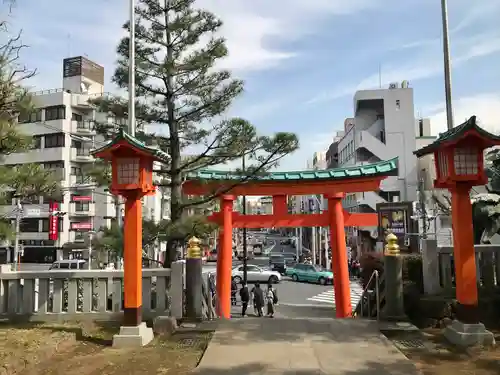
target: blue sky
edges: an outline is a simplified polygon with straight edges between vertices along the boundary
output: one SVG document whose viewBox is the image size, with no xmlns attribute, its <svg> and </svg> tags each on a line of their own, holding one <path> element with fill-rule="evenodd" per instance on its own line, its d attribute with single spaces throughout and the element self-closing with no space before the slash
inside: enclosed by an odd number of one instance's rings
<svg viewBox="0 0 500 375">
<path fill-rule="evenodd" d="M 415 107 L 420 115 L 431 117 L 434 133 L 445 129 L 440 0 L 434 0 L 229 0 L 198 0 L 200 6 L 211 10 L 225 21 L 223 32 L 227 39 L 230 56 L 222 65 L 233 70 L 235 75 L 246 80 L 245 93 L 235 104 L 230 113 L 249 119 L 264 133 L 276 131 L 290 131 L 299 134 L 301 149 L 283 161 L 279 169 L 302 169 L 315 151 L 325 151 L 336 130 L 340 130 L 346 117 L 352 116 L 352 98 L 356 90 L 379 87 L 379 65 L 383 84 L 408 79 L 415 92 Z M 23 41 L 31 47 L 22 54 L 23 62 L 39 71 L 31 83 L 37 89 L 58 88 L 62 82 L 62 59 L 70 55 L 85 55 L 104 66 L 108 81 L 113 71 L 116 44 L 122 35 L 121 25 L 127 17 L 128 0 L 20 0 L 9 19 L 11 30 L 23 29 Z M 491 130 L 500 131 L 500 30 L 498 23 L 500 0 L 485 0 L 473 2 L 465 0 L 450 0 L 449 4 L 450 34 L 453 63 L 453 91 L 455 122 L 459 122 L 476 113 L 484 126 Z M 106 91 L 114 91 L 110 83 Z"/>
</svg>

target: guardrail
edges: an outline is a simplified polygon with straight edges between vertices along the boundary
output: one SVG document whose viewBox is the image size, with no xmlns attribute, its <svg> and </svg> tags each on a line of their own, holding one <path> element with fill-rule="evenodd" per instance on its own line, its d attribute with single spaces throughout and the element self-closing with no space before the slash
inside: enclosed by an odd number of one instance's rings
<svg viewBox="0 0 500 375">
<path fill-rule="evenodd" d="M 382 274 L 382 277 L 376 269 L 372 274 L 367 284 L 362 293 L 361 297 L 352 314 L 353 317 L 366 318 L 380 320 L 380 314 L 381 310 L 385 304 L 385 294 L 383 293 L 384 287 L 384 279 Z"/>
</svg>

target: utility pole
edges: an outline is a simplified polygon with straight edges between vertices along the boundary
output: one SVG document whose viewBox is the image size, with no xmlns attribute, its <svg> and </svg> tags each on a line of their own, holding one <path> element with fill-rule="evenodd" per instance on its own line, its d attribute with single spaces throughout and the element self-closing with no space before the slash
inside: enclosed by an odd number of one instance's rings
<svg viewBox="0 0 500 375">
<path fill-rule="evenodd" d="M 94 229 L 95 221 L 95 216 L 94 218 L 95 212 L 95 193 L 96 183 L 94 182 L 91 187 L 91 202 L 94 206 L 93 214 L 91 216 L 91 229 L 88 234 L 89 234 L 88 260 L 88 269 L 91 270 L 92 268 L 92 245 L 93 235 L 95 232 L 95 227 Z M 95 136 L 92 136 L 92 149 L 96 149 L 95 140 Z"/>
<path fill-rule="evenodd" d="M 247 231 L 246 227 L 243 227 L 242 230 L 243 237 L 242 241 L 243 249 L 243 283 L 247 285 L 247 272 L 248 274 L 247 268 L 248 264 L 247 239 Z M 242 200 L 242 215 L 246 215 L 246 197 L 247 196 L 243 195 Z M 243 153 L 242 160 L 242 172 L 245 173 L 246 171 L 245 156 Z"/>
<path fill-rule="evenodd" d="M 427 215 L 425 199 L 425 192 L 424 179 L 420 177 L 418 187 L 419 208 L 420 214 L 419 212 L 419 217 L 422 218 L 423 227 L 422 230 L 422 239 L 427 239 Z"/>
<path fill-rule="evenodd" d="M 136 128 L 135 115 L 135 0 L 129 0 L 130 15 L 129 52 L 129 80 L 128 84 L 129 102 L 128 110 L 129 132 L 131 136 L 135 137 Z"/>
<path fill-rule="evenodd" d="M 16 197 L 16 210 L 15 231 L 14 254 L 14 270 L 18 270 L 20 257 L 20 225 L 23 214 L 23 209 L 21 201 L 21 197 L 17 196 Z"/>
<path fill-rule="evenodd" d="M 451 63 L 449 43 L 448 21 L 447 6 L 447 0 L 441 0 L 442 21 L 443 35 L 443 56 L 444 68 L 445 90 L 446 113 L 447 117 L 447 126 L 448 130 L 452 129 L 454 125 L 453 122 L 452 97 L 451 92 L 452 92 L 451 81 Z"/>
</svg>

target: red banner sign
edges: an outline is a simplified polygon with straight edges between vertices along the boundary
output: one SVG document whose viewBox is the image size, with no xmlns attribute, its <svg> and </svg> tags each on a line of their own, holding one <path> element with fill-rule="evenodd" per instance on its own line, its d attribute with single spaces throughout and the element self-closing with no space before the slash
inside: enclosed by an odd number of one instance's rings
<svg viewBox="0 0 500 375">
<path fill-rule="evenodd" d="M 59 232 L 58 231 L 58 227 L 59 217 L 53 213 L 57 212 L 60 205 L 56 202 L 52 202 L 50 203 L 49 204 L 49 214 L 50 212 L 49 219 L 49 240 L 57 240 Z"/>
<path fill-rule="evenodd" d="M 92 223 L 90 222 L 75 222 L 71 223 L 71 229 L 76 230 L 91 230 L 92 228 Z"/>
<path fill-rule="evenodd" d="M 73 195 L 72 197 L 72 201 L 75 202 L 88 202 L 92 200 L 92 197 L 90 196 L 85 196 Z"/>
</svg>

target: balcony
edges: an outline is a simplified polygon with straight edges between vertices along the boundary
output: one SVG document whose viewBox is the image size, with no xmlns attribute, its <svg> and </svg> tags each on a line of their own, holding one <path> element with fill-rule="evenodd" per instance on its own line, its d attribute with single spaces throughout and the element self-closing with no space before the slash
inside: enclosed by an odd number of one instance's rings
<svg viewBox="0 0 500 375">
<path fill-rule="evenodd" d="M 69 215 L 72 217 L 84 217 L 95 216 L 95 205 L 94 203 L 82 202 L 71 202 L 70 205 L 70 211 Z"/>
<path fill-rule="evenodd" d="M 82 109 L 89 109 L 94 107 L 89 103 L 89 99 L 90 99 L 89 95 L 81 94 L 71 94 L 71 106 L 74 107 Z"/>
<path fill-rule="evenodd" d="M 93 121 L 86 120 L 84 121 L 72 121 L 71 128 L 72 133 L 73 133 L 84 136 L 91 136 L 96 134 L 95 129 L 95 125 Z"/>
<path fill-rule="evenodd" d="M 70 187 L 77 188 L 88 189 L 94 185 L 90 177 L 81 175 L 71 175 L 70 178 Z"/>
<path fill-rule="evenodd" d="M 71 148 L 71 161 L 74 162 L 81 162 L 85 163 L 92 162 L 94 159 L 90 152 L 91 152 L 91 148 Z"/>
</svg>

